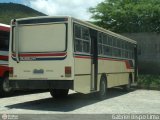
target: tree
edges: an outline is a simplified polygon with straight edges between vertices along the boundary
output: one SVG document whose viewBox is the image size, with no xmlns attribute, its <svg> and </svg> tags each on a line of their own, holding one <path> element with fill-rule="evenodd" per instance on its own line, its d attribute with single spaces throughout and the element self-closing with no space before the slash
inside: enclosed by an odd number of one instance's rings
<svg viewBox="0 0 160 120">
<path fill-rule="evenodd" d="M 96 7 L 92 8 L 89 8 L 89 10 L 92 14 L 92 18 L 95 20 L 94 23 L 100 26 L 115 32 L 160 32 L 160 0 L 106 0 L 103 2 L 99 3 Z"/>
</svg>

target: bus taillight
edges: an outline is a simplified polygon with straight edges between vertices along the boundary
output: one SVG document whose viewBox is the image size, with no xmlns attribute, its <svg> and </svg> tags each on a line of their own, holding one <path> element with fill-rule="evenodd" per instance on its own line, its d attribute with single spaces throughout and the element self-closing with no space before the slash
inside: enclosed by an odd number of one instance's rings
<svg viewBox="0 0 160 120">
<path fill-rule="evenodd" d="M 72 73 L 71 67 L 72 66 L 65 66 L 65 77 L 71 77 L 71 71 Z"/>
</svg>

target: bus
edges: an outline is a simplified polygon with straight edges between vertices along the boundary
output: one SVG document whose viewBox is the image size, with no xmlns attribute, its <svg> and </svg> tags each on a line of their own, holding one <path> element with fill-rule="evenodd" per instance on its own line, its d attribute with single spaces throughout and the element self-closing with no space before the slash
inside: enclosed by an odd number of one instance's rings
<svg viewBox="0 0 160 120">
<path fill-rule="evenodd" d="M 64 97 L 68 95 L 69 89 L 82 93 L 86 94 L 91 93 L 95 93 L 102 99 L 106 97 L 107 92 L 107 88 L 111 88 L 113 87 L 120 86 L 127 90 L 136 80 L 137 72 L 137 58 L 136 56 L 137 42 L 133 40 L 118 34 L 112 32 L 87 22 L 85 22 L 75 18 L 66 16 L 49 16 L 45 17 L 33 17 L 29 18 L 13 19 L 11 22 L 11 35 L 10 39 L 9 60 L 10 72 L 9 76 L 10 82 L 10 86 L 14 89 L 45 89 L 49 91 L 52 97 L 57 98 Z"/>
<path fill-rule="evenodd" d="M 9 74 L 8 59 L 9 43 L 9 42 L 10 26 L 5 24 L 0 23 L 0 96 L 3 97 L 1 96 L 6 96 L 11 90 L 11 88 L 9 86 L 9 82 L 8 78 Z"/>
</svg>

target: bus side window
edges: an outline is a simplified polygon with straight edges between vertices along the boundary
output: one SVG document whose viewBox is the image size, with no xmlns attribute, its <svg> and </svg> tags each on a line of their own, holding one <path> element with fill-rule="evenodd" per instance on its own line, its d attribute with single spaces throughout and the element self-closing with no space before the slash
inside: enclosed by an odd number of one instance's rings
<svg viewBox="0 0 160 120">
<path fill-rule="evenodd" d="M 107 35 L 103 34 L 103 44 L 107 45 L 108 44 L 108 40 Z"/>
<path fill-rule="evenodd" d="M 108 38 L 108 45 L 110 46 L 109 49 L 109 56 L 113 56 L 113 37 L 109 35 Z"/>
<path fill-rule="evenodd" d="M 116 47 L 117 45 L 117 40 L 114 36 L 113 38 L 113 47 Z"/>
<path fill-rule="evenodd" d="M 89 47 L 90 49 L 89 45 L 90 47 L 89 42 L 84 41 L 83 44 L 83 52 L 88 53 L 89 53 L 90 50 Z"/>
<path fill-rule="evenodd" d="M 99 55 L 102 54 L 103 50 L 102 52 L 102 39 L 103 41 L 102 37 L 102 33 L 98 32 L 98 53 Z"/>
<path fill-rule="evenodd" d="M 74 31 L 75 45 L 75 51 L 80 52 L 82 52 L 82 41 L 80 40 L 81 36 L 81 27 L 79 25 L 75 25 L 74 27 Z"/>
<path fill-rule="evenodd" d="M 85 53 L 89 53 L 90 51 L 90 40 L 89 29 L 86 27 L 82 27 L 82 32 L 83 46 L 83 52 Z"/>
<path fill-rule="evenodd" d="M 75 38 L 81 38 L 81 27 L 79 25 L 75 25 Z"/>
<path fill-rule="evenodd" d="M 82 39 L 85 40 L 89 41 L 89 29 L 84 27 L 82 27 Z"/>
<path fill-rule="evenodd" d="M 103 47 L 104 51 L 104 55 L 111 56 L 112 54 L 112 48 L 109 46 L 105 46 Z"/>
<path fill-rule="evenodd" d="M 110 35 L 108 38 L 108 43 L 111 47 L 112 45 L 112 37 Z"/>
<path fill-rule="evenodd" d="M 86 27 L 76 24 L 74 26 L 74 33 L 75 47 L 75 51 L 77 52 L 90 53 L 90 40 L 89 29 Z"/>
<path fill-rule="evenodd" d="M 78 52 L 82 52 L 82 41 L 78 39 L 75 39 L 75 43 L 76 51 Z"/>
</svg>

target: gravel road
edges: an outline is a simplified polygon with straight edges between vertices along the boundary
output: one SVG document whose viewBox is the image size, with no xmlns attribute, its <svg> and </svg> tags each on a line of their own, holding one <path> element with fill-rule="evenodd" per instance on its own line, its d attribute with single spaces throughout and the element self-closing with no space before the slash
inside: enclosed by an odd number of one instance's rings
<svg viewBox="0 0 160 120">
<path fill-rule="evenodd" d="M 148 90 L 134 90 L 128 93 L 123 91 L 119 89 L 110 89 L 108 92 L 108 98 L 102 101 L 94 99 L 91 95 L 86 95 L 70 91 L 69 95 L 66 99 L 58 100 L 53 99 L 50 95 L 49 92 L 35 93 L 30 93 L 20 95 L 16 95 L 11 97 L 4 98 L 0 98 L 0 114 L 53 114 L 104 114 L 160 114 L 160 91 Z"/>
</svg>

